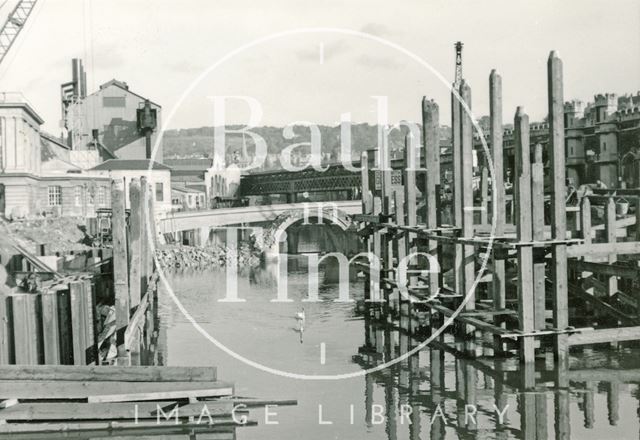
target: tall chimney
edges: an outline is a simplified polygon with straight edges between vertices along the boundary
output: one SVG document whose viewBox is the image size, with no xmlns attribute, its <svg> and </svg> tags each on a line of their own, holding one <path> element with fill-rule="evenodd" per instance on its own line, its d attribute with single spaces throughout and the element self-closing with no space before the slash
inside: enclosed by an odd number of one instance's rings
<svg viewBox="0 0 640 440">
<path fill-rule="evenodd" d="M 72 58 L 72 80 L 74 87 L 73 95 L 77 97 L 80 96 L 80 84 L 81 80 L 80 67 L 80 60 L 76 58 Z"/>
<path fill-rule="evenodd" d="M 86 72 L 84 68 L 83 62 L 84 61 L 80 60 L 80 74 L 79 78 L 80 82 L 80 87 L 79 94 L 80 98 L 85 98 L 87 90 L 86 89 Z"/>
</svg>

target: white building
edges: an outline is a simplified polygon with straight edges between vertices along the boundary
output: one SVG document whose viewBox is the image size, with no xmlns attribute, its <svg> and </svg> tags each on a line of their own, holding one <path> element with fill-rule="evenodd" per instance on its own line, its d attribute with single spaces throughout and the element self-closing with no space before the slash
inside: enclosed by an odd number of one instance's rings
<svg viewBox="0 0 640 440">
<path fill-rule="evenodd" d="M 130 204 L 128 190 L 131 179 L 136 178 L 146 177 L 154 196 L 156 214 L 164 214 L 171 211 L 171 169 L 165 165 L 145 159 L 110 159 L 89 170 L 97 174 L 115 180 L 119 179 L 124 181 L 126 200 L 126 207 L 129 208 Z"/>
<path fill-rule="evenodd" d="M 97 208 L 110 205 L 108 180 L 85 170 L 73 163 L 68 147 L 64 143 L 39 131 L 43 120 L 20 93 L 0 93 L 0 213 L 9 219 L 43 214 L 54 215 L 79 215 L 92 216 Z"/>
</svg>

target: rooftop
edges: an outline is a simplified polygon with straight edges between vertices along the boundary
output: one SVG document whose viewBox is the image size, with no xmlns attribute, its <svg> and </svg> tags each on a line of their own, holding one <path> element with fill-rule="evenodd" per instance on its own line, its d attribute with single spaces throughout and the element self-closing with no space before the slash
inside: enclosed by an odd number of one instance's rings
<svg viewBox="0 0 640 440">
<path fill-rule="evenodd" d="M 196 187 L 180 185 L 181 184 L 176 184 L 172 182 L 171 186 L 171 190 L 186 193 L 206 193 L 206 189 Z"/>
<path fill-rule="evenodd" d="M 117 87 L 143 100 L 148 99 L 130 90 L 129 86 L 126 82 L 115 79 L 109 81 L 100 85 L 98 90 L 90 94 L 93 95 L 100 93 L 103 90 L 112 86 Z M 159 108 L 161 108 L 161 105 L 151 100 L 149 100 L 150 104 Z"/>
<path fill-rule="evenodd" d="M 157 170 L 171 170 L 170 167 L 148 159 L 110 159 L 91 169 L 96 171 L 103 170 L 150 170 L 148 169 Z"/>
<path fill-rule="evenodd" d="M 43 124 L 44 120 L 36 113 L 33 107 L 21 92 L 0 92 L 0 107 L 4 107 L 11 108 L 21 107 L 25 109 L 39 124 Z"/>
</svg>

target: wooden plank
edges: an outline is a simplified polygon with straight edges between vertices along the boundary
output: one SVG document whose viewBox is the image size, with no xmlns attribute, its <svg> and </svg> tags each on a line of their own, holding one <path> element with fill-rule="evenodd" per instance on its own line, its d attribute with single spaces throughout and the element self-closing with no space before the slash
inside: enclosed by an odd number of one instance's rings
<svg viewBox="0 0 640 440">
<path fill-rule="evenodd" d="M 50 365 L 55 365 L 60 364 L 60 337 L 58 317 L 58 313 L 57 294 L 50 292 L 45 292 L 41 295 L 42 313 L 43 345 L 44 347 L 44 363 Z"/>
<path fill-rule="evenodd" d="M 141 179 L 141 183 L 143 200 L 147 199 L 147 211 L 146 215 L 149 221 L 143 223 L 146 227 L 146 235 L 149 239 L 145 241 L 147 247 L 146 278 L 147 280 L 154 270 L 154 258 L 157 239 L 155 205 L 155 192 L 148 181 L 145 187 L 146 178 L 144 175 Z M 146 195 L 144 189 L 146 186 Z"/>
<path fill-rule="evenodd" d="M 227 388 L 205 388 L 193 390 L 184 390 L 182 389 L 174 391 L 161 391 L 142 393 L 129 393 L 89 396 L 88 402 L 100 403 L 113 402 L 127 402 L 153 400 L 186 399 L 194 398 L 217 397 L 229 396 L 233 394 L 233 387 Z"/>
<path fill-rule="evenodd" d="M 99 362 L 99 352 L 97 344 L 98 334 L 98 323 L 96 313 L 96 286 L 92 280 L 84 280 L 84 287 L 86 295 L 86 307 L 87 325 L 86 329 L 87 333 L 87 358 L 88 364 L 95 365 Z"/>
<path fill-rule="evenodd" d="M 12 323 L 10 306 L 8 297 L 3 293 L 0 292 L 0 365 L 6 365 L 13 362 L 13 349 L 12 345 L 13 339 L 13 325 Z"/>
<path fill-rule="evenodd" d="M 19 403 L 14 399 L 15 404 L 9 408 L 0 412 L 0 417 L 9 422 L 34 422 L 44 420 L 52 421 L 59 420 L 75 421 L 80 420 L 117 420 L 128 419 L 132 420 L 136 418 L 140 420 L 151 419 L 157 420 L 159 414 L 162 420 L 162 411 L 168 414 L 178 406 L 178 410 L 174 413 L 180 418 L 199 416 L 206 407 L 212 417 L 230 416 L 235 404 L 231 401 L 206 401 L 179 406 L 177 402 L 158 401 L 150 402 L 142 402 L 134 404 L 130 402 L 100 403 L 59 402 L 53 403 Z"/>
<path fill-rule="evenodd" d="M 581 234 L 585 244 L 590 245 L 592 242 L 592 232 L 591 209 L 591 205 L 589 197 L 583 197 L 581 204 Z M 585 278 L 591 274 L 588 272 L 582 272 L 580 277 Z M 584 258 L 585 261 L 589 261 L 590 259 L 587 255 Z M 568 260 L 568 262 L 575 261 L 577 260 Z"/>
<path fill-rule="evenodd" d="M 609 198 L 606 205 L 605 218 L 606 224 L 605 228 L 606 240 L 609 243 L 616 243 L 617 240 L 616 235 L 616 206 L 613 198 Z M 611 296 L 618 290 L 618 281 L 616 275 L 610 275 L 607 280 L 608 290 L 608 295 Z M 617 261 L 617 255 L 611 252 L 608 256 L 608 261 L 611 265 Z"/>
<path fill-rule="evenodd" d="M 531 201 L 532 235 L 534 241 L 544 241 L 545 224 L 544 215 L 544 174 L 543 151 L 541 144 L 537 144 L 533 147 L 534 153 L 534 162 L 531 166 Z M 546 273 L 545 250 L 539 249 L 535 249 L 533 254 L 534 262 L 533 270 L 534 280 L 533 285 L 534 319 L 534 328 L 540 330 L 546 328 L 545 311 L 546 306 L 545 295 L 545 283 Z"/>
<path fill-rule="evenodd" d="M 404 164 L 404 204 L 405 204 L 403 224 L 408 227 L 415 227 L 417 224 L 417 207 L 418 203 L 417 198 L 416 175 L 418 159 L 417 158 L 420 145 L 414 145 L 415 140 L 413 135 L 410 132 L 405 139 Z M 405 255 L 414 253 L 417 249 L 413 244 L 416 234 L 411 232 L 407 232 L 405 242 Z M 410 317 L 403 324 L 410 334 L 413 330 L 412 319 Z M 411 316 L 412 312 L 411 305 L 405 303 L 401 311 L 401 315 L 406 310 L 406 314 Z M 411 286 L 416 284 L 416 277 L 409 274 L 407 284 Z"/>
<path fill-rule="evenodd" d="M 125 350 L 129 351 L 136 348 L 136 343 L 140 337 L 140 330 L 145 321 L 146 315 L 149 305 L 151 292 L 147 292 L 140 302 L 125 332 L 124 341 L 124 346 Z"/>
<path fill-rule="evenodd" d="M 480 224 L 488 224 L 489 194 L 488 196 L 489 178 L 488 161 L 484 152 L 479 155 L 480 159 L 479 159 L 481 170 L 480 192 L 481 196 Z"/>
<path fill-rule="evenodd" d="M 0 426 L 0 437 L 14 440 L 23 439 L 33 440 L 60 439 L 60 433 L 64 432 L 64 439 L 79 439 L 112 437 L 160 435 L 164 436 L 173 434 L 190 435 L 201 435 L 201 433 L 223 433 L 231 427 L 239 426 L 233 418 L 224 418 L 208 423 L 196 421 L 176 424 L 174 419 L 170 421 L 122 422 L 110 422 L 104 421 L 100 422 L 68 423 L 43 423 L 25 424 L 17 423 Z M 258 423 L 248 419 L 242 426 L 253 426 Z M 235 439 L 233 432 L 229 431 L 229 436 L 221 438 L 230 440 Z"/>
<path fill-rule="evenodd" d="M 413 137 L 410 132 L 405 139 L 404 166 L 405 170 L 404 179 L 404 189 L 405 211 L 406 218 L 405 225 L 411 227 L 415 227 L 417 223 L 417 193 L 416 180 L 417 160 L 416 156 L 417 152 Z M 409 245 L 411 239 L 413 239 L 412 235 L 409 235 L 407 244 Z"/>
<path fill-rule="evenodd" d="M 532 240 L 532 217 L 530 148 L 529 119 L 522 107 L 518 107 L 514 120 L 515 153 L 516 157 L 514 175 L 515 188 L 513 193 L 516 195 L 515 202 L 517 233 L 519 242 L 527 242 Z M 534 299 L 533 248 L 529 246 L 519 246 L 518 251 L 518 301 L 519 329 L 524 333 L 531 333 L 535 327 L 534 316 Z M 520 352 L 521 360 L 527 363 L 534 361 L 535 352 L 534 339 L 530 337 L 523 337 L 520 341 Z"/>
<path fill-rule="evenodd" d="M 147 220 L 142 218 L 141 202 L 141 187 L 139 178 L 132 178 L 129 184 L 129 198 L 131 206 L 129 220 L 129 292 L 130 302 L 129 307 L 132 309 L 138 306 L 144 293 L 142 289 L 142 254 L 143 250 L 142 245 L 143 238 L 141 235 L 143 228 L 142 223 Z"/>
<path fill-rule="evenodd" d="M 83 282 L 74 282 L 69 284 L 69 288 L 71 301 L 71 317 L 72 333 L 73 353 L 74 365 L 87 365 L 86 346 L 86 319 Z"/>
<path fill-rule="evenodd" d="M 34 294 L 16 294 L 11 296 L 11 302 L 13 321 L 13 328 L 15 359 L 16 364 L 33 365 L 42 364 L 44 355 L 43 352 L 41 334 L 40 307 L 38 295 Z"/>
<path fill-rule="evenodd" d="M 440 166 L 440 144 L 439 121 L 439 107 L 433 100 L 429 100 L 425 97 L 422 102 L 423 136 L 425 159 L 427 170 L 425 174 L 426 208 L 426 227 L 433 230 L 439 226 L 439 220 Z M 440 290 L 440 281 L 441 273 L 434 271 L 429 274 L 429 295 L 434 295 Z M 428 240 L 427 252 L 438 262 L 438 242 L 434 240 Z M 435 269 L 429 267 L 429 271 Z"/>
<path fill-rule="evenodd" d="M 355 221 L 360 222 L 372 223 L 376 224 L 385 222 L 387 221 L 386 219 L 382 219 L 379 215 L 374 215 L 356 214 L 350 217 Z"/>
<path fill-rule="evenodd" d="M 455 319 L 460 322 L 477 328 L 480 330 L 486 331 L 496 335 L 506 334 L 506 330 L 499 327 L 497 327 L 490 323 L 472 317 L 457 315 Z M 446 316 L 452 316 L 454 312 L 446 307 L 436 303 L 430 302 L 426 302 L 428 303 L 423 303 L 425 306 L 435 310 L 441 313 Z"/>
<path fill-rule="evenodd" d="M 462 227 L 463 204 L 462 201 L 462 177 L 461 166 L 462 162 L 461 139 L 461 112 L 462 108 L 459 101 L 457 90 L 461 85 L 457 83 L 453 85 L 453 90 L 451 96 L 451 110 L 452 116 L 451 120 L 452 138 L 452 180 L 451 184 L 453 191 L 453 203 L 452 210 L 453 224 L 457 227 Z M 454 244 L 454 265 L 453 269 L 454 281 L 453 289 L 457 292 L 463 292 L 463 248 L 461 244 Z"/>
<path fill-rule="evenodd" d="M 61 290 L 54 293 L 57 297 L 58 315 L 59 330 L 60 358 L 61 364 L 66 365 L 71 365 L 74 363 L 73 348 L 73 332 L 72 321 L 71 298 L 69 290 Z"/>
<path fill-rule="evenodd" d="M 116 317 L 116 322 L 117 344 L 119 348 L 118 356 L 124 356 L 126 354 L 121 346 L 124 342 L 124 332 L 129 322 L 129 305 L 130 301 L 129 297 L 128 262 L 127 242 L 126 235 L 124 184 L 123 180 L 113 180 L 111 189 L 112 213 L 112 229 L 114 282 Z"/>
<path fill-rule="evenodd" d="M 212 396 L 225 395 L 231 391 L 233 387 L 230 383 L 221 381 L 209 382 L 136 382 L 134 387 L 130 382 L 102 381 L 53 381 L 31 380 L 0 380 L 0 397 L 6 398 L 29 399 L 87 399 L 91 397 L 91 402 L 109 402 L 140 399 L 145 400 L 153 400 L 176 399 L 184 392 L 196 392 L 189 394 L 185 394 L 184 397 L 197 396 L 199 392 L 204 390 L 204 394 L 213 393 Z M 174 395 L 165 395 L 162 393 L 177 393 Z M 153 394 L 156 398 L 150 398 Z"/>
<path fill-rule="evenodd" d="M 80 367 L 61 365 L 26 366 L 20 365 L 9 365 L 0 367 L 0 380 L 27 380 L 60 381 L 144 382 L 215 382 L 217 378 L 216 367 L 196 367 L 140 366 L 134 367 L 112 366 L 84 366 Z"/>
<path fill-rule="evenodd" d="M 625 278 L 636 279 L 640 276 L 640 269 L 636 267 L 625 266 L 618 264 L 601 263 L 570 259 L 568 262 L 569 267 L 577 271 L 600 274 Z"/>
<path fill-rule="evenodd" d="M 154 215 L 152 207 L 153 201 L 153 193 L 146 176 L 140 177 L 140 203 L 141 229 L 140 233 L 141 239 L 141 263 L 140 267 L 141 293 L 146 292 L 147 288 L 147 282 L 153 271 L 153 243 L 150 243 L 150 228 L 151 224 L 154 220 Z"/>
<path fill-rule="evenodd" d="M 550 157 L 551 187 L 551 216 L 552 238 L 566 240 L 566 180 L 564 125 L 563 66 L 557 52 L 552 51 L 548 59 L 547 71 L 548 75 L 548 99 L 549 139 L 548 152 Z M 559 244 L 552 249 L 552 266 L 551 270 L 553 285 L 553 314 L 554 328 L 561 329 L 568 327 L 568 302 L 567 245 Z M 557 335 L 554 340 L 556 359 L 564 366 L 568 357 L 567 335 Z"/>
<path fill-rule="evenodd" d="M 602 343 L 628 341 L 635 340 L 640 340 L 640 326 L 634 326 L 632 327 L 623 327 L 608 329 L 598 329 L 591 331 L 587 331 L 580 333 L 573 334 L 568 337 L 568 341 L 569 345 L 581 345 Z"/>
<path fill-rule="evenodd" d="M 635 198 L 635 206 L 636 210 L 635 214 L 635 223 L 636 227 L 635 238 L 636 241 L 640 241 L 640 197 Z"/>
<path fill-rule="evenodd" d="M 576 370 L 570 370 L 567 374 L 571 381 L 580 382 L 585 382 L 589 381 L 598 382 L 609 382 L 613 381 L 623 383 L 632 383 L 630 382 L 640 383 L 640 369 L 616 369 L 594 368 L 596 369 Z"/>
<path fill-rule="evenodd" d="M 368 154 L 365 150 L 361 154 L 361 160 L 360 164 L 361 168 L 361 183 L 362 205 L 362 212 L 366 215 L 372 213 L 373 203 L 372 199 L 373 195 L 370 190 L 369 175 L 369 165 Z"/>
<path fill-rule="evenodd" d="M 568 258 L 575 258 L 585 256 L 589 256 L 593 258 L 603 257 L 607 257 L 611 254 L 622 255 L 640 254 L 640 241 L 634 241 L 632 242 L 604 243 L 581 244 L 573 245 L 567 248 L 566 254 Z"/>
<path fill-rule="evenodd" d="M 381 267 L 369 272 L 370 290 L 370 297 L 372 301 L 379 301 L 383 298 L 380 281 L 381 275 Z M 374 255 L 381 256 L 382 249 L 381 248 L 381 233 L 377 230 L 373 233 L 371 249 Z M 373 214 L 381 214 L 381 202 L 380 197 L 376 196 L 373 200 Z"/>
<path fill-rule="evenodd" d="M 522 393 L 521 397 L 518 400 L 518 411 L 520 414 L 521 433 L 525 439 L 536 439 L 536 408 L 535 401 L 536 395 L 532 393 Z M 522 385 L 526 391 L 535 387 L 536 380 L 535 373 L 535 364 L 528 363 L 522 367 L 520 374 Z"/>
<path fill-rule="evenodd" d="M 604 301 L 582 289 L 578 286 L 571 284 L 570 283 L 569 288 L 570 293 L 579 297 L 583 300 L 592 304 L 602 311 L 626 324 L 631 324 L 636 322 L 636 318 L 634 316 L 628 315 Z"/>
</svg>

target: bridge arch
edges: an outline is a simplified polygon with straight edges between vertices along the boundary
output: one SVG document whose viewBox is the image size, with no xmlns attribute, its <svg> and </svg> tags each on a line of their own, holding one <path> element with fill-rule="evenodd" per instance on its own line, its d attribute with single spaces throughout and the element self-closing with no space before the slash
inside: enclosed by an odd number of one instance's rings
<svg viewBox="0 0 640 440">
<path fill-rule="evenodd" d="M 275 258 L 281 253 L 280 244 L 286 241 L 288 230 L 297 225 L 312 225 L 323 224 L 339 228 L 343 232 L 349 232 L 353 230 L 354 226 L 349 215 L 340 209 L 334 203 L 327 203 L 320 206 L 304 206 L 299 209 L 295 209 L 284 212 L 278 215 L 273 221 L 270 226 L 263 231 L 263 250 L 267 259 Z M 336 238 L 330 234 L 330 239 Z"/>
</svg>

